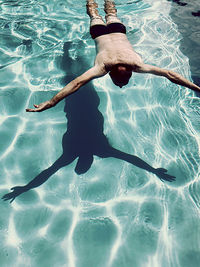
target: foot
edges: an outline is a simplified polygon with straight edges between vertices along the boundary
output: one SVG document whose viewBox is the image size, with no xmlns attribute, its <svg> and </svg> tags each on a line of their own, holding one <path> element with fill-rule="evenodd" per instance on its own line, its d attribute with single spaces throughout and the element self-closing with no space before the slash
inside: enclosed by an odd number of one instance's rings
<svg viewBox="0 0 200 267">
<path fill-rule="evenodd" d="M 117 13 L 117 8 L 116 10 L 114 1 L 111 1 L 107 0 L 106 2 L 105 0 L 104 9 L 105 13 L 108 14 L 116 15 Z"/>
<path fill-rule="evenodd" d="M 99 16 L 97 8 L 98 8 L 97 2 L 96 4 L 94 1 L 88 1 L 86 5 L 87 9 L 87 14 L 91 17 Z"/>
</svg>

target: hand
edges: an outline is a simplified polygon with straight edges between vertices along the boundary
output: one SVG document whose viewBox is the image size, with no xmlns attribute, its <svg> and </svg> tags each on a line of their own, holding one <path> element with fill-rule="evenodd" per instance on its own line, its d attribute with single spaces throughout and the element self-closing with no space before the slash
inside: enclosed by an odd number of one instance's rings
<svg viewBox="0 0 200 267">
<path fill-rule="evenodd" d="M 10 203 L 12 203 L 17 196 L 18 196 L 26 191 L 27 191 L 24 186 L 17 186 L 10 189 L 14 192 L 12 192 L 7 194 L 5 194 L 2 198 L 4 201 L 11 200 Z"/>
<path fill-rule="evenodd" d="M 38 105 L 34 105 L 35 109 L 26 109 L 26 112 L 40 112 L 50 108 L 54 106 L 53 105 L 50 101 L 45 101 L 47 102 L 44 102 Z"/>
<path fill-rule="evenodd" d="M 166 173 L 168 171 L 165 169 L 161 168 L 157 168 L 154 173 L 159 177 L 161 181 L 167 181 L 171 182 L 176 180 L 174 179 L 177 177 L 173 176 L 172 176 Z"/>
</svg>

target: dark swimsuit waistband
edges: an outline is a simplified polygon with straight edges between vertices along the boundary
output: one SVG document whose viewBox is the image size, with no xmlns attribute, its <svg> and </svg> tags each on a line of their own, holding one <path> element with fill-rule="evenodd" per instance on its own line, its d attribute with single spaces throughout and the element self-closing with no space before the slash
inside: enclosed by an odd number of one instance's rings
<svg viewBox="0 0 200 267">
<path fill-rule="evenodd" d="M 93 39 L 94 39 L 100 36 L 112 33 L 122 33 L 126 34 L 126 28 L 122 23 L 116 22 L 115 23 L 111 23 L 107 25 L 95 25 L 91 27 L 90 28 L 90 33 Z"/>
</svg>

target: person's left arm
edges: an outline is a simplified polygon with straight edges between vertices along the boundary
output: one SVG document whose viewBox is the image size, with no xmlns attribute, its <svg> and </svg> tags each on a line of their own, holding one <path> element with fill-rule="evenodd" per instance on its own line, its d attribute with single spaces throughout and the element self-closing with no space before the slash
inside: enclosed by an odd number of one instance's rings
<svg viewBox="0 0 200 267">
<path fill-rule="evenodd" d="M 104 68 L 103 66 L 95 65 L 95 66 L 91 68 L 87 71 L 69 83 L 54 96 L 53 98 L 38 105 L 34 105 L 35 109 L 26 109 L 27 112 L 40 112 L 55 106 L 56 104 L 69 95 L 73 93 L 79 89 L 82 86 L 87 83 L 91 80 L 95 78 L 97 78 L 106 75 L 107 73 Z"/>
<path fill-rule="evenodd" d="M 200 87 L 193 83 L 188 80 L 181 75 L 173 71 L 164 69 L 154 66 L 146 64 L 140 64 L 142 65 L 138 65 L 135 69 L 135 72 L 142 73 L 150 73 L 158 76 L 162 76 L 167 78 L 168 79 L 172 82 L 179 85 L 184 86 L 195 91 L 196 91 L 200 92 Z"/>
</svg>

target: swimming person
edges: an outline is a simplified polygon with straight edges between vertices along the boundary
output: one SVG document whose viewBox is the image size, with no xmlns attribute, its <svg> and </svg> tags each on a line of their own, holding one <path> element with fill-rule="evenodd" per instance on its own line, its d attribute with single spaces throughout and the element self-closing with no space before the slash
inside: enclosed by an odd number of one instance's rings
<svg viewBox="0 0 200 267">
<path fill-rule="evenodd" d="M 191 89 L 196 91 L 200 91 L 200 87 L 189 81 L 179 74 L 173 71 L 160 68 L 155 66 L 144 64 L 140 56 L 135 52 L 127 38 L 126 33 L 126 28 L 117 16 L 117 12 L 114 1 L 109 0 L 105 0 L 105 14 L 106 24 L 98 12 L 98 5 L 92 0 L 87 0 L 87 13 L 90 17 L 90 33 L 95 42 L 97 50 L 97 53 L 94 66 L 68 84 L 51 99 L 38 105 L 34 105 L 35 109 L 26 109 L 27 112 L 41 112 L 54 106 L 64 98 L 78 90 L 82 86 L 91 80 L 109 74 L 114 84 L 121 88 L 128 84 L 133 72 L 140 73 L 148 73 L 165 77 L 174 83 Z"/>
</svg>

